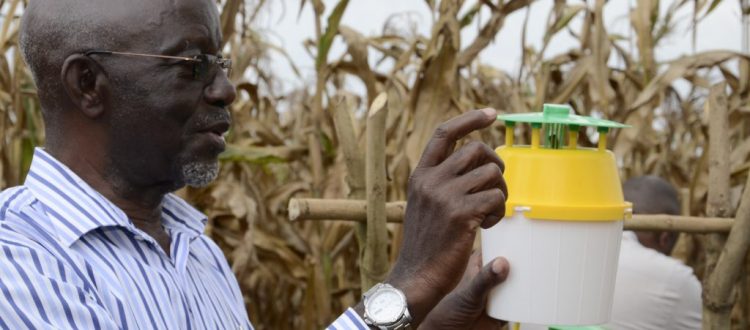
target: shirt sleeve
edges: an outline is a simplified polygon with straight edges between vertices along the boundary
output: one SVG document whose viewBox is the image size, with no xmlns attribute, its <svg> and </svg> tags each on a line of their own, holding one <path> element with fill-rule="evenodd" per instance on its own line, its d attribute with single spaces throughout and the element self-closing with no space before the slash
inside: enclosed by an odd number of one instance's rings
<svg viewBox="0 0 750 330">
<path fill-rule="evenodd" d="M 15 240 L 4 232 L 0 224 L 0 329 L 119 329 L 85 280 L 75 270 L 56 258 L 38 244 Z"/>
<path fill-rule="evenodd" d="M 327 327 L 327 330 L 368 330 L 369 328 L 366 324 L 361 318 L 352 308 L 348 308 L 345 312 L 335 320 L 332 324 Z"/>
</svg>

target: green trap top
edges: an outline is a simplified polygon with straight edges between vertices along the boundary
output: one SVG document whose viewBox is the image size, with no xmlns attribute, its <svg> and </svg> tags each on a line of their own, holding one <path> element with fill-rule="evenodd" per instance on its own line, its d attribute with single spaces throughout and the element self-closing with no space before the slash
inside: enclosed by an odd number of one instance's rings
<svg viewBox="0 0 750 330">
<path fill-rule="evenodd" d="M 629 126 L 612 121 L 585 116 L 575 115 L 569 105 L 551 104 L 544 104 L 543 112 L 498 115 L 497 119 L 504 121 L 508 126 L 512 126 L 516 123 L 529 123 L 535 126 L 545 124 L 558 124 L 574 126 L 587 126 L 596 127 L 600 129 L 619 128 L 624 128 Z"/>
</svg>

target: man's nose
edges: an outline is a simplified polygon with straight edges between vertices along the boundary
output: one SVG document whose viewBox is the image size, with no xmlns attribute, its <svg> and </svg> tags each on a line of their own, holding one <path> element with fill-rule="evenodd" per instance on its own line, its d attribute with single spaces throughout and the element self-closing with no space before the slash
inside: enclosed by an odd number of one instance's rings
<svg viewBox="0 0 750 330">
<path fill-rule="evenodd" d="M 223 106 L 227 106 L 234 102 L 237 95 L 235 86 L 230 81 L 226 72 L 219 70 L 215 76 L 211 84 L 205 87 L 204 92 L 206 101 L 211 104 L 220 104 Z"/>
</svg>

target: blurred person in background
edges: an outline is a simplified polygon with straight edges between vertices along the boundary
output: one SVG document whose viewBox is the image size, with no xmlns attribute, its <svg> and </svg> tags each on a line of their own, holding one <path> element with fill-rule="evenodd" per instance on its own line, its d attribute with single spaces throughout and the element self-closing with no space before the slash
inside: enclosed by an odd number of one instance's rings
<svg viewBox="0 0 750 330">
<path fill-rule="evenodd" d="M 612 319 L 606 328 L 616 330 L 626 330 L 673 329 L 678 330 L 701 329 L 702 315 L 701 285 L 695 276 L 692 269 L 670 256 L 679 234 L 675 232 L 640 232 L 624 231 L 622 240 L 614 296 Z M 624 198 L 633 204 L 633 214 L 659 214 L 680 215 L 680 205 L 677 192 L 673 186 L 666 181 L 656 176 L 642 176 L 627 180 L 623 186 Z"/>
</svg>

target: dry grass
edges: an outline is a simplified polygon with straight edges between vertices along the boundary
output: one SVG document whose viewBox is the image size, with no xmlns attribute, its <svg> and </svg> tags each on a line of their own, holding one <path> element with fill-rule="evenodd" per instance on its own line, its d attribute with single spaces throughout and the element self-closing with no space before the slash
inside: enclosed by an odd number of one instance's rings
<svg viewBox="0 0 750 330">
<path fill-rule="evenodd" d="M 682 188 L 690 215 L 704 214 L 707 188 L 707 114 L 704 107 L 709 89 L 718 79 L 726 82 L 725 94 L 730 118 L 731 186 L 737 199 L 750 166 L 750 59 L 747 55 L 719 50 L 690 55 L 671 62 L 657 62 L 652 51 L 670 32 L 674 17 L 658 15 L 657 1 L 639 1 L 631 13 L 632 41 L 608 33 L 602 20 L 603 0 L 572 4 L 557 0 L 547 21 L 548 31 L 541 49 L 524 48 L 522 71 L 509 73 L 474 61 L 502 28 L 507 15 L 526 10 L 529 0 L 463 2 L 459 0 L 427 1 L 436 16 L 431 34 L 418 36 L 387 29 L 388 35 L 364 36 L 353 27 L 339 26 L 340 17 L 346 14 L 347 0 L 340 1 L 330 17 L 324 17 L 322 0 L 301 1 L 302 9 L 316 12 L 315 40 L 310 43 L 318 75 L 312 94 L 304 90 L 278 94 L 273 74 L 263 64 L 284 54 L 251 29 L 259 10 L 264 10 L 265 1 L 222 0 L 222 26 L 236 66 L 232 78 L 238 85 L 241 97 L 232 107 L 234 121 L 220 179 L 209 188 L 180 192 L 210 216 L 209 234 L 222 246 L 242 286 L 251 318 L 260 329 L 319 329 L 346 307 L 355 304 L 360 293 L 359 247 L 363 229 L 349 223 L 331 222 L 289 223 L 285 209 L 289 197 L 364 198 L 364 120 L 353 115 L 354 110 L 366 108 L 381 91 L 388 95 L 388 114 L 385 125 L 388 187 L 387 201 L 404 200 L 407 178 L 433 128 L 444 119 L 470 109 L 490 106 L 505 112 L 538 111 L 544 102 L 569 102 L 578 114 L 596 115 L 631 124 L 634 128 L 617 132 L 610 144 L 621 161 L 622 178 L 644 174 L 658 174 Z M 29 163 L 32 147 L 43 142 L 43 130 L 33 85 L 16 49 L 18 20 L 3 18 L 0 42 L 0 79 L 1 187 L 19 184 Z M 684 238 L 677 253 L 703 275 L 699 236 Z M 552 57 L 545 55 L 546 46 L 555 34 L 568 31 L 577 37 L 577 43 L 568 52 Z M 475 40 L 460 40 L 460 30 L 475 25 L 476 11 L 487 6 L 492 12 Z M 503 141 L 503 129 L 498 125 L 474 137 L 495 146 Z M 342 38 L 349 48 L 341 58 L 329 58 L 328 53 L 333 38 Z M 747 291 L 742 289 L 736 324 L 746 326 L 748 317 Z M 356 95 L 342 84 L 343 76 L 362 80 L 367 95 Z M 707 1 L 679 2 L 674 6 L 698 7 L 700 17 L 713 7 Z M 379 60 L 393 64 L 386 69 L 368 66 L 368 50 L 375 50 Z M 400 240 L 400 226 L 388 225 L 391 241 Z M 25 2 L 0 0 L 2 12 Z M 581 135 L 584 146 L 597 140 L 594 131 Z M 583 17 L 583 26 L 567 25 L 574 16 Z M 608 66 L 610 56 L 619 58 L 620 67 Z M 676 88 L 677 81 L 687 81 L 689 90 Z M 398 246 L 390 245 L 390 261 L 394 259 Z M 287 113 L 276 111 L 285 104 L 290 106 Z M 244 73 L 251 73 L 259 78 L 247 80 Z M 630 41 L 636 46 L 632 51 L 626 46 Z M 750 280 L 743 278 L 745 288 Z"/>
</svg>

